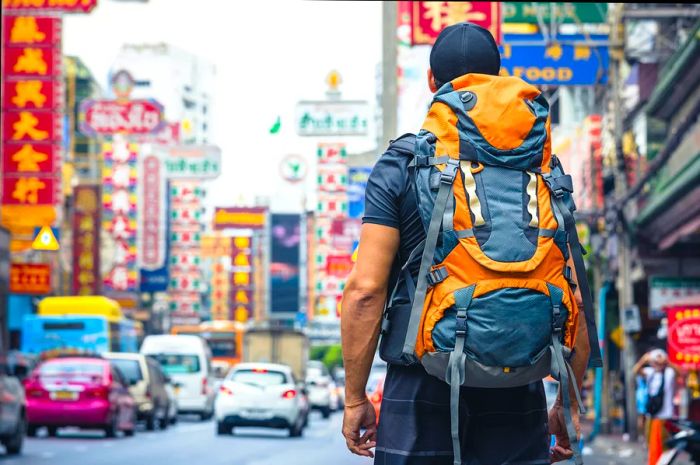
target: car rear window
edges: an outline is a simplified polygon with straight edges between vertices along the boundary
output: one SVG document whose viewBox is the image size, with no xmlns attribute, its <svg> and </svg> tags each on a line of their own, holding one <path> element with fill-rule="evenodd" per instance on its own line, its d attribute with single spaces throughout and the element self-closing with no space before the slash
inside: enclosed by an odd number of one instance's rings
<svg viewBox="0 0 700 465">
<path fill-rule="evenodd" d="M 126 359 L 111 359 L 110 362 L 113 366 L 117 367 L 126 380 L 130 383 L 143 380 L 143 376 L 140 364 L 138 360 Z"/>
<path fill-rule="evenodd" d="M 97 378 L 101 379 L 104 373 L 104 366 L 100 363 L 82 361 L 59 361 L 47 363 L 40 366 L 39 371 L 39 375 L 43 378 L 67 378 L 76 381 L 93 381 Z"/>
<path fill-rule="evenodd" d="M 157 360 L 166 374 L 188 374 L 200 372 L 200 363 L 198 355 L 178 354 L 154 354 L 150 355 Z"/>
<path fill-rule="evenodd" d="M 286 375 L 284 373 L 276 371 L 243 369 L 234 371 L 231 376 L 231 381 L 262 387 L 273 386 L 287 383 Z"/>
</svg>

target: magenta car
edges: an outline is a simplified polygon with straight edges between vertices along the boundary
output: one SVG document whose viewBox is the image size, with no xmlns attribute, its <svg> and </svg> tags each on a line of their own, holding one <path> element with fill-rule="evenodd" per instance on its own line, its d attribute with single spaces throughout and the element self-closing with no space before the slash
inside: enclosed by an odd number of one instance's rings
<svg viewBox="0 0 700 465">
<path fill-rule="evenodd" d="M 109 361 L 100 358 L 80 357 L 52 359 L 41 363 L 25 381 L 26 409 L 29 436 L 35 436 L 39 427 L 47 426 L 49 436 L 54 436 L 59 427 L 70 426 L 85 428 L 96 428 L 104 430 L 108 437 L 114 437 L 118 431 L 122 431 L 128 436 L 133 435 L 135 427 L 135 403 L 128 391 L 128 387 L 121 373 L 110 365 Z"/>
</svg>

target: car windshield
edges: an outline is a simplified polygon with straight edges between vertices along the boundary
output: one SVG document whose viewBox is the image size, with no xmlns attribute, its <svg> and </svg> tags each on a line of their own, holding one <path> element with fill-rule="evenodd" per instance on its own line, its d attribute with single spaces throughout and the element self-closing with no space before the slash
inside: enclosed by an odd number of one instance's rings
<svg viewBox="0 0 700 465">
<path fill-rule="evenodd" d="M 88 361 L 80 360 L 82 361 L 57 361 L 44 364 L 39 368 L 39 375 L 41 378 L 62 379 L 67 379 L 78 382 L 93 382 L 102 378 L 104 371 L 102 364 Z"/>
<path fill-rule="evenodd" d="M 234 382 L 261 387 L 273 386 L 283 384 L 286 382 L 286 378 L 285 374 L 277 371 L 259 370 L 255 369 L 251 370 L 244 369 L 246 370 L 237 370 L 233 372 L 230 379 Z"/>
<path fill-rule="evenodd" d="M 141 381 L 143 378 L 139 361 L 131 359 L 113 359 L 109 361 L 112 365 L 118 368 L 124 377 L 129 383 L 133 383 L 137 381 Z"/>
<path fill-rule="evenodd" d="M 167 374 L 188 374 L 200 372 L 200 364 L 198 355 L 178 354 L 157 354 L 152 355 L 160 364 L 163 370 Z"/>
</svg>

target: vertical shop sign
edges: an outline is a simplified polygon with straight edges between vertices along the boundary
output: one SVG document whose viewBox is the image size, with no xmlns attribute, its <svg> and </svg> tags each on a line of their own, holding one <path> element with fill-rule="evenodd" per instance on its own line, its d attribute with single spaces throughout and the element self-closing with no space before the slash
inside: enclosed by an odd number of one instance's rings
<svg viewBox="0 0 700 465">
<path fill-rule="evenodd" d="M 72 252 L 73 272 L 72 292 L 76 295 L 100 295 L 100 218 L 101 206 L 99 186 L 78 185 L 74 189 L 74 208 L 72 229 L 73 233 L 73 248 Z"/>
</svg>

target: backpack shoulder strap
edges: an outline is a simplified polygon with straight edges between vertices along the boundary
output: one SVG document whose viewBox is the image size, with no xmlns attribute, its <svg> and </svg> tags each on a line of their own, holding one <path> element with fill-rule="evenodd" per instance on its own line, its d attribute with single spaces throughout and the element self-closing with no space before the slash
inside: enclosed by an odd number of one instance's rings
<svg viewBox="0 0 700 465">
<path fill-rule="evenodd" d="M 390 141 L 390 143 L 387 151 L 389 150 L 393 150 L 399 153 L 413 157 L 415 154 L 415 149 L 416 135 L 411 133 L 406 133 L 394 140 Z"/>
<path fill-rule="evenodd" d="M 543 179 L 550 190 L 556 207 L 563 218 L 578 282 L 582 298 L 590 348 L 589 367 L 602 367 L 602 361 L 595 319 L 591 290 L 588 281 L 583 256 L 583 248 L 579 240 L 573 213 L 575 206 L 570 195 L 573 191 L 570 175 L 565 175 L 558 159 L 553 154 L 552 159 L 552 171 L 543 175 Z"/>
</svg>

